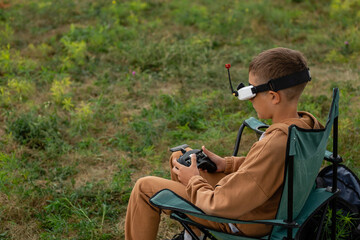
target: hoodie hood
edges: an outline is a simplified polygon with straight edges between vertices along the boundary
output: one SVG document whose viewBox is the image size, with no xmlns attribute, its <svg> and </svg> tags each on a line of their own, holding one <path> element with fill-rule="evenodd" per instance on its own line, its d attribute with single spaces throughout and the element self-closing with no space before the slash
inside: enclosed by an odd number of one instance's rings
<svg viewBox="0 0 360 240">
<path fill-rule="evenodd" d="M 273 124 L 266 130 L 266 134 L 270 133 L 276 129 L 280 129 L 282 131 L 286 134 L 288 133 L 288 127 L 291 125 L 295 125 L 298 127 L 305 129 L 321 129 L 325 127 L 311 114 L 307 112 L 301 111 L 297 114 L 301 117 L 299 118 L 293 118 L 285 119 L 282 121 L 278 123 Z"/>
</svg>

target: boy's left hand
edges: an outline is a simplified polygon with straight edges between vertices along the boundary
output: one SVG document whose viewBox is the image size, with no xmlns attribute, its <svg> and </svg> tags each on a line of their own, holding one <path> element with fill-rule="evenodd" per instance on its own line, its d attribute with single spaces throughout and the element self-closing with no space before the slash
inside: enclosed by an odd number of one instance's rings
<svg viewBox="0 0 360 240">
<path fill-rule="evenodd" d="M 187 185 L 189 181 L 193 176 L 200 175 L 199 171 L 197 167 L 196 156 L 196 154 L 192 154 L 191 157 L 191 165 L 188 167 L 183 165 L 176 161 L 176 159 L 173 159 L 173 166 L 172 171 L 177 175 L 179 180 L 183 185 L 187 186 Z"/>
</svg>

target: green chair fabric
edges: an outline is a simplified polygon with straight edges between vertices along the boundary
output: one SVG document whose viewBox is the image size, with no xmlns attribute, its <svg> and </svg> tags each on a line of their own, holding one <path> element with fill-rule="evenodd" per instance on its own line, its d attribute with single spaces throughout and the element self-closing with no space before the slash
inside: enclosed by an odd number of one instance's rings
<svg viewBox="0 0 360 240">
<path fill-rule="evenodd" d="M 291 237 L 294 238 L 303 224 L 316 210 L 320 208 L 334 197 L 335 193 L 329 192 L 325 189 L 319 188 L 315 190 L 314 183 L 324 158 L 331 156 L 331 152 L 326 150 L 328 139 L 331 132 L 334 121 L 338 116 L 339 93 L 338 89 L 333 89 L 333 97 L 325 129 L 315 130 L 302 129 L 294 125 L 290 126 L 288 135 L 287 152 L 283 191 L 282 196 L 276 217 L 276 219 L 245 221 L 230 219 L 206 215 L 203 211 L 184 199 L 167 189 L 161 190 L 150 199 L 150 203 L 160 208 L 172 210 L 172 218 L 184 223 L 197 226 L 201 229 L 202 227 L 198 224 L 190 220 L 186 215 L 190 215 L 217 222 L 228 223 L 237 223 L 248 224 L 255 223 L 270 224 L 274 226 L 271 234 L 259 239 L 282 239 L 288 235 L 288 229 L 291 228 Z M 253 238 L 223 233 L 209 229 L 202 229 L 206 232 L 210 232 L 215 239 L 228 239 L 232 240 L 249 239 L 255 239 Z M 246 123 L 252 128 L 257 129 L 267 126 L 254 118 L 249 118 Z M 289 200 L 292 211 L 292 223 L 289 224 Z"/>
<path fill-rule="evenodd" d="M 263 128 L 265 128 L 270 127 L 266 124 L 265 124 L 257 119 L 253 117 L 249 117 L 251 118 L 245 120 L 244 122 L 246 126 L 247 126 L 257 133 L 260 134 L 264 132 L 260 130 Z"/>
<path fill-rule="evenodd" d="M 310 130 L 298 128 L 297 126 L 293 125 L 289 127 L 287 157 L 294 157 L 293 186 L 293 199 L 296 199 L 293 206 L 293 217 L 296 218 L 302 209 L 312 190 L 316 178 L 324 158 L 327 153 L 326 147 L 334 121 L 334 119 L 338 117 L 338 111 L 339 93 L 337 89 L 334 89 L 333 94 L 333 99 L 325 128 L 320 130 Z M 288 175 L 288 170 L 285 176 L 285 183 L 282 197 L 277 214 L 277 219 L 287 219 L 288 190 L 289 186 Z M 279 227 L 274 227 L 273 234 L 275 234 L 279 231 L 284 231 L 279 229 Z"/>
</svg>

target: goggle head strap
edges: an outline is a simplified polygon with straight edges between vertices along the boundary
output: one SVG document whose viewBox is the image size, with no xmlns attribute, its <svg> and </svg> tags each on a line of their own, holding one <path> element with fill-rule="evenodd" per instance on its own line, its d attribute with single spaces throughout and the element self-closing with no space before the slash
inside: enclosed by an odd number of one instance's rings
<svg viewBox="0 0 360 240">
<path fill-rule="evenodd" d="M 252 92 L 255 94 L 257 93 L 271 90 L 276 92 L 277 91 L 301 84 L 306 82 L 311 81 L 311 77 L 309 68 L 307 68 L 302 71 L 293 73 L 279 78 L 273 79 L 271 79 L 268 83 L 260 85 L 257 86 L 252 88 Z"/>
</svg>

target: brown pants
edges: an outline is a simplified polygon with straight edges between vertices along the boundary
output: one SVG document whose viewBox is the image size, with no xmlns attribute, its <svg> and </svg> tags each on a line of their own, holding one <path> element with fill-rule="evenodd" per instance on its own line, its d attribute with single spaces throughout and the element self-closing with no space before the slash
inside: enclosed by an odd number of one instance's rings
<svg viewBox="0 0 360 240">
<path fill-rule="evenodd" d="M 133 189 L 128 203 L 125 226 L 125 240 L 151 240 L 156 239 L 158 228 L 160 221 L 160 215 L 162 211 L 169 216 L 170 211 L 163 211 L 153 206 L 149 203 L 149 199 L 157 192 L 166 188 L 171 190 L 185 199 L 188 199 L 185 189 L 185 186 L 179 182 L 176 175 L 171 172 L 171 180 L 151 176 L 140 178 L 136 183 Z M 204 225 L 211 228 L 227 232 L 232 232 L 227 224 L 221 224 L 191 217 L 191 218 Z M 200 170 L 200 175 L 206 179 L 213 187 L 217 184 L 219 180 L 226 175 L 222 173 L 207 173 Z M 170 167 L 173 168 L 172 161 L 173 156 L 178 157 L 181 152 L 175 152 L 170 158 Z"/>
</svg>

